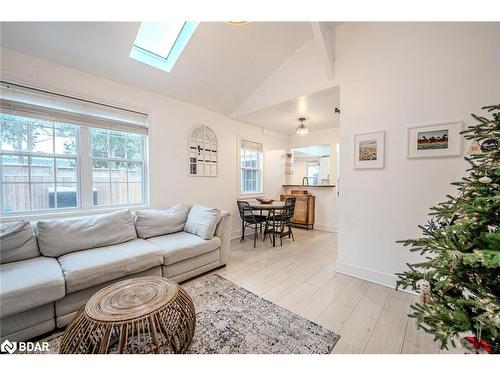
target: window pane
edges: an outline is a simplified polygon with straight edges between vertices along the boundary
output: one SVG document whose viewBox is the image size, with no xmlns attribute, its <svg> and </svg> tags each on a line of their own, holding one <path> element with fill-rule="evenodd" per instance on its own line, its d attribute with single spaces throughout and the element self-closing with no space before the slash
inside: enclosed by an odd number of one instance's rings
<svg viewBox="0 0 500 375">
<path fill-rule="evenodd" d="M 60 154 L 76 155 L 77 131 L 77 127 L 72 125 L 66 124 L 55 124 L 55 153 Z"/>
<path fill-rule="evenodd" d="M 27 211 L 30 209 L 29 196 L 30 198 L 29 188 L 29 184 L 20 183 L 14 184 L 2 184 L 3 212 L 4 213 L 9 213 L 21 211 Z"/>
<path fill-rule="evenodd" d="M 143 203 L 142 200 L 142 184 L 140 183 L 129 183 L 129 204 L 138 204 Z"/>
<path fill-rule="evenodd" d="M 111 157 L 116 158 L 125 158 L 126 140 L 125 134 L 116 132 L 111 132 L 110 136 L 111 156 Z"/>
<path fill-rule="evenodd" d="M 116 205 L 127 204 L 127 184 L 125 183 L 112 183 L 111 186 L 111 194 L 112 204 Z"/>
<path fill-rule="evenodd" d="M 33 183 L 32 186 L 32 210 L 39 210 L 43 209 L 56 208 L 55 203 L 55 191 L 53 183 Z"/>
<path fill-rule="evenodd" d="M 109 131 L 105 130 L 97 129 L 91 129 L 92 156 L 97 157 L 109 157 Z"/>
<path fill-rule="evenodd" d="M 93 199 L 94 205 L 107 205 L 111 204 L 110 189 L 110 184 L 108 183 L 94 183 L 93 186 Z"/>
<path fill-rule="evenodd" d="M 144 136 L 135 134 L 128 134 L 127 137 L 127 158 L 130 159 L 141 159 L 142 157 L 142 147 Z"/>
<path fill-rule="evenodd" d="M 54 183 L 54 158 L 31 157 L 31 182 L 49 182 Z"/>
<path fill-rule="evenodd" d="M 57 184 L 57 189 L 56 198 L 57 208 L 66 208 L 77 207 L 78 197 L 77 188 L 77 184 L 65 183 L 63 184 Z M 49 195 L 49 200 L 51 198 Z M 54 202 L 49 202 L 52 204 Z"/>
<path fill-rule="evenodd" d="M 93 163 L 93 182 L 104 182 L 109 183 L 110 179 L 109 163 L 108 161 L 100 160 L 94 160 Z"/>
<path fill-rule="evenodd" d="M 53 142 L 53 138 L 54 134 L 52 126 L 31 126 L 30 133 L 31 131 L 31 152 L 53 153 L 54 151 Z"/>
<path fill-rule="evenodd" d="M 7 155 L 2 155 L 1 159 L 2 163 L 2 176 L 3 182 L 29 182 L 29 175 L 28 158 L 27 156 Z"/>
<path fill-rule="evenodd" d="M 252 193 L 259 192 L 261 188 L 261 153 L 257 151 L 246 149 L 241 149 L 240 163 L 241 165 L 241 191 L 245 193 Z"/>
<path fill-rule="evenodd" d="M 28 151 L 28 127 L 25 123 L 16 121 L 18 117 L 1 113 L 0 116 L 0 131 L 1 149 L 7 151 Z"/>
<path fill-rule="evenodd" d="M 127 163 L 123 162 L 112 162 L 111 177 L 111 181 L 114 182 L 122 182 L 126 183 L 127 181 Z"/>
<path fill-rule="evenodd" d="M 77 183 L 77 176 L 76 159 L 65 159 L 58 158 L 56 161 L 56 177 L 58 183 Z"/>
<path fill-rule="evenodd" d="M 132 163 L 128 163 L 128 182 L 141 182 L 142 180 L 142 163 L 134 163 L 130 162 Z"/>
</svg>

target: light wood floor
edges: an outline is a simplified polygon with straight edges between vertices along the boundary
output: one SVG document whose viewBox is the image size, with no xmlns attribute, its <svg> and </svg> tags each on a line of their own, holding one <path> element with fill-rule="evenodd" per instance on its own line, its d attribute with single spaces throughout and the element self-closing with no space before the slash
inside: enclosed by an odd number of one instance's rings
<svg viewBox="0 0 500 375">
<path fill-rule="evenodd" d="M 336 256 L 336 234 L 327 232 L 294 229 L 295 242 L 285 239 L 282 247 L 272 247 L 269 241 L 263 243 L 260 236 L 256 249 L 250 235 L 243 244 L 236 240 L 231 241 L 231 256 L 227 266 L 215 272 L 237 284 L 301 316 L 318 323 L 342 336 L 334 348 L 332 354 L 351 353 L 462 353 L 457 349 L 449 351 L 440 351 L 438 343 L 434 342 L 431 336 L 416 328 L 415 321 L 407 317 L 412 301 L 417 297 L 376 284 L 335 272 L 334 267 Z"/>
</svg>

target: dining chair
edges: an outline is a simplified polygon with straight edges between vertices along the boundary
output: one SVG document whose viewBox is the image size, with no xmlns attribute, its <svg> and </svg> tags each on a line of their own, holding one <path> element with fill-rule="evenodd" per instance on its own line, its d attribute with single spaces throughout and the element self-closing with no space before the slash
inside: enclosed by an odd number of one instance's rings
<svg viewBox="0 0 500 375">
<path fill-rule="evenodd" d="M 238 200 L 237 203 L 240 216 L 242 223 L 242 234 L 240 240 L 240 242 L 244 241 L 246 227 L 254 228 L 254 249 L 256 246 L 256 242 L 258 234 L 259 227 L 262 228 L 262 224 L 266 222 L 267 217 L 262 215 L 255 215 L 249 203 L 245 201 Z"/>
<path fill-rule="evenodd" d="M 294 237 L 292 229 L 292 219 L 294 215 L 295 209 L 296 198 L 292 197 L 286 198 L 286 200 L 282 210 L 280 214 L 275 215 L 274 221 L 270 219 L 266 222 L 264 233 L 264 241 L 266 238 L 267 234 L 269 234 L 271 240 L 271 232 L 279 236 L 280 240 L 280 246 L 282 246 L 282 239 L 287 236 L 292 238 L 292 241 L 294 241 Z"/>
</svg>

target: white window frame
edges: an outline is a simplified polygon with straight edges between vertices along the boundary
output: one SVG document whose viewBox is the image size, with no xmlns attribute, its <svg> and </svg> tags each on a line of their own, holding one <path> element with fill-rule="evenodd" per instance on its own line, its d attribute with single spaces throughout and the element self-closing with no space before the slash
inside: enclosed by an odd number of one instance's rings
<svg viewBox="0 0 500 375">
<path fill-rule="evenodd" d="M 143 134 L 142 149 L 142 159 L 135 160 L 121 159 L 116 161 L 125 162 L 142 162 L 142 203 L 136 204 L 106 205 L 93 205 L 93 198 L 92 163 L 90 129 L 93 128 L 92 122 L 83 124 L 73 124 L 77 127 L 76 146 L 76 156 L 61 154 L 50 154 L 34 152 L 18 151 L 1 151 L 2 154 L 17 155 L 25 155 L 35 157 L 68 158 L 76 159 L 77 177 L 76 187 L 77 189 L 77 207 L 65 208 L 56 208 L 25 211 L 17 211 L 9 213 L 3 213 L 3 196 L 0 196 L 0 222 L 10 221 L 22 218 L 28 218 L 34 220 L 46 218 L 68 217 L 111 212 L 125 208 L 140 208 L 149 207 L 149 139 L 147 133 Z M 57 119 L 51 120 L 57 123 L 67 123 L 72 124 L 69 122 L 62 122 Z M 93 102 L 98 105 L 106 106 L 106 104 L 100 104 L 96 101 Z M 118 131 L 127 132 L 125 129 L 117 129 Z M 1 186 L 0 188 L 0 194 L 3 193 Z M 135 133 L 135 131 L 129 131 L 129 133 Z M 72 99 L 79 100 L 78 98 L 70 98 Z M 58 95 L 65 96 L 60 94 L 53 94 Z"/>
<path fill-rule="evenodd" d="M 261 140 L 251 139 L 252 138 L 238 136 L 237 139 L 238 144 L 237 151 L 237 158 L 238 184 L 237 188 L 239 198 L 247 199 L 249 198 L 264 197 L 264 166 L 265 164 L 264 159 L 265 155 L 263 142 Z M 243 140 L 246 141 L 253 142 L 261 144 L 263 148 L 261 154 L 259 171 L 260 169 L 260 187 L 259 191 L 255 192 L 243 192 L 241 188 L 241 169 L 241 153 L 242 149 L 241 145 Z"/>
</svg>

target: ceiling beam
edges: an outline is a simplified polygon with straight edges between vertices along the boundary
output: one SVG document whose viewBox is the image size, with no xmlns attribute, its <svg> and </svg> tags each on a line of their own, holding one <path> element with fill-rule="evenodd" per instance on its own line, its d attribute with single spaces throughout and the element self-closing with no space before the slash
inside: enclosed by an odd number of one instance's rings
<svg viewBox="0 0 500 375">
<path fill-rule="evenodd" d="M 327 36 L 327 32 L 322 26 L 320 22 L 311 22 L 312 29 L 313 33 L 318 49 L 323 66 L 328 79 L 330 80 L 334 78 L 334 57 L 332 53 L 333 47 L 333 40 L 329 40 Z M 333 29 L 332 33 L 336 32 Z"/>
</svg>

